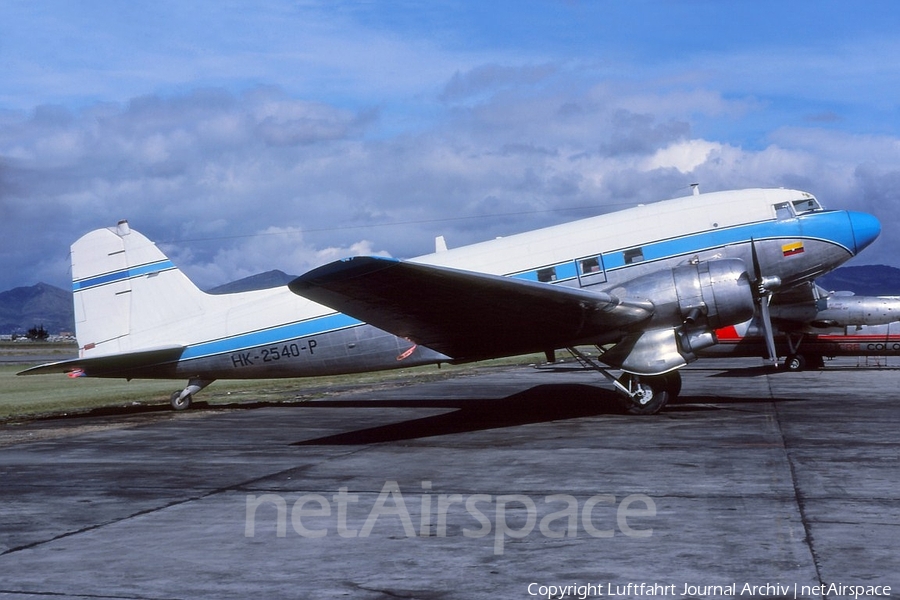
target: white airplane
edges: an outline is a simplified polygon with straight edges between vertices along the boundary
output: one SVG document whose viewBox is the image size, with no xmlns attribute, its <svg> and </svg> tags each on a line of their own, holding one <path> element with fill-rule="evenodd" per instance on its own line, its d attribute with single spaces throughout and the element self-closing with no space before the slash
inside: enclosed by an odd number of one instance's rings
<svg viewBox="0 0 900 600">
<path fill-rule="evenodd" d="M 631 414 L 656 414 L 681 388 L 679 369 L 697 358 L 697 352 L 716 344 L 716 330 L 747 321 L 756 313 L 764 324 L 769 357 L 776 358 L 768 305 L 772 297 L 810 287 L 807 283 L 855 256 L 881 233 L 878 219 L 866 213 L 823 209 L 811 193 L 785 189 L 750 189 L 688 196 L 448 250 L 440 237 L 436 253 L 405 261 L 374 257 L 355 257 L 316 268 L 281 288 L 213 296 L 200 291 L 153 243 L 124 223 L 90 232 L 73 244 L 71 254 L 79 358 L 31 368 L 21 374 L 59 372 L 96 377 L 189 379 L 187 386 L 171 395 L 174 409 L 189 407 L 193 395 L 217 379 L 292 377 L 347 373 L 447 362 L 463 362 L 568 348 L 579 355 L 578 346 L 595 345 L 601 352 L 598 360 L 582 357 L 614 384 Z"/>
</svg>

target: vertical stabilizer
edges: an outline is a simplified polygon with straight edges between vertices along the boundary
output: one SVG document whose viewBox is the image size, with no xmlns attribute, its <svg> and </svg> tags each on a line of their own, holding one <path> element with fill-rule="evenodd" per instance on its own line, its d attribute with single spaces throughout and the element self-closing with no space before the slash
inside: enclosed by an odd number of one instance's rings
<svg viewBox="0 0 900 600">
<path fill-rule="evenodd" d="M 96 230 L 85 235 L 72 245 L 71 252 L 76 334 L 83 358 L 145 349 L 171 342 L 178 322 L 202 313 L 206 297 L 147 237 L 129 228 L 127 221 L 121 221 L 116 227 Z"/>
</svg>

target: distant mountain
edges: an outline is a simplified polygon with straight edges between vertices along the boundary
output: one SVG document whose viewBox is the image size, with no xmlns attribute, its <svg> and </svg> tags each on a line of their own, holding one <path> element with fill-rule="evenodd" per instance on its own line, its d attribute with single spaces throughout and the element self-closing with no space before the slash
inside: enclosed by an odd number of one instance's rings
<svg viewBox="0 0 900 600">
<path fill-rule="evenodd" d="M 211 294 L 223 294 L 271 288 L 283 286 L 297 277 L 288 275 L 279 270 L 273 270 L 244 278 L 206 291 Z"/>
<path fill-rule="evenodd" d="M 30 287 L 21 287 L 0 293 L 0 335 L 25 334 L 30 328 L 43 325 L 44 329 L 53 334 L 64 332 L 74 332 L 74 312 L 71 292 L 43 283 L 39 283 Z"/>
<path fill-rule="evenodd" d="M 71 292 L 46 284 L 40 283 L 30 287 L 22 287 L 0 293 L 0 336 L 15 333 L 25 334 L 29 328 L 43 325 L 46 330 L 54 335 L 63 332 L 74 332 L 74 313 Z M 883 265 L 842 267 L 816 281 L 822 287 L 831 291 L 851 291 L 859 295 L 900 295 L 900 269 Z M 212 294 L 222 294 L 284 286 L 296 277 L 274 270 L 252 276 L 208 290 Z"/>
<path fill-rule="evenodd" d="M 5 292 L 0 292 L 0 335 L 25 334 L 30 328 L 42 326 L 53 335 L 63 332 L 75 332 L 73 301 L 71 292 L 43 283 L 39 283 L 33 286 L 16 288 Z M 275 270 L 248 277 L 207 291 L 212 294 L 221 294 L 283 286 L 295 278 L 280 271 Z"/>
<path fill-rule="evenodd" d="M 869 296 L 900 295 L 900 268 L 883 265 L 865 265 L 863 266 L 854 266 L 842 267 L 818 279 L 817 283 L 822 287 L 830 291 L 853 291 L 856 295 Z"/>
</svg>

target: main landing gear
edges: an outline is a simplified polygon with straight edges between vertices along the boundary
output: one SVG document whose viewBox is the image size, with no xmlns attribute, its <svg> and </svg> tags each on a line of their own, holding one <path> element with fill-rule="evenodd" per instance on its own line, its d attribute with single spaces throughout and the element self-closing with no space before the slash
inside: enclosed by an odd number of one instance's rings
<svg viewBox="0 0 900 600">
<path fill-rule="evenodd" d="M 626 410 L 629 414 L 640 415 L 652 415 L 657 413 L 672 399 L 678 396 L 681 390 L 682 384 L 680 372 L 676 370 L 659 375 L 646 376 L 623 373 L 620 377 L 616 378 L 602 365 L 592 358 L 586 355 L 575 348 L 567 348 L 582 364 L 599 372 L 612 382 L 622 398 Z"/>
<path fill-rule="evenodd" d="M 788 344 L 789 352 L 785 359 L 783 366 L 786 370 L 791 371 L 816 370 L 824 367 L 824 361 L 823 356 L 811 354 L 801 354 L 799 349 L 804 338 L 804 334 L 794 335 L 788 333 L 786 336 Z"/>
<path fill-rule="evenodd" d="M 668 402 L 679 394 L 681 389 L 681 377 L 680 372 L 674 371 L 665 374 L 653 376 L 641 376 L 625 373 L 616 380 L 616 388 L 623 392 L 626 410 L 629 414 L 640 415 L 652 415 L 658 413 Z"/>
<path fill-rule="evenodd" d="M 824 360 L 822 356 L 815 355 L 789 354 L 785 359 L 783 365 L 786 370 L 791 371 L 816 370 L 824 367 Z"/>
<path fill-rule="evenodd" d="M 186 410 L 191 406 L 193 395 L 203 389 L 215 380 L 191 379 L 186 387 L 182 390 L 173 392 L 170 398 L 170 403 L 172 408 L 177 411 Z"/>
</svg>

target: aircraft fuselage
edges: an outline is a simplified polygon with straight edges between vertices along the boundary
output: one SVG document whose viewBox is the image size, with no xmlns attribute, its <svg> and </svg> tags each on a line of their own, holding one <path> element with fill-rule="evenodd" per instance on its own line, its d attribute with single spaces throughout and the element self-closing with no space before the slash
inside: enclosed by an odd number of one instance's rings
<svg viewBox="0 0 900 600">
<path fill-rule="evenodd" d="M 877 222 L 868 215 L 840 210 L 820 210 L 810 195 L 790 190 L 748 190 L 700 195 L 648 205 L 415 258 L 412 262 L 451 267 L 591 290 L 610 291 L 640 277 L 692 262 L 736 258 L 750 266 L 753 243 L 762 272 L 780 279 L 784 288 L 806 282 L 837 267 L 860 251 L 866 237 L 877 231 Z M 172 375 L 183 377 L 202 372 L 208 378 L 283 377 L 353 372 L 434 363 L 449 360 L 445 356 L 320 306 L 307 306 L 278 289 L 261 292 L 258 300 L 248 297 L 256 312 L 267 314 L 311 313 L 305 320 L 288 320 L 276 327 L 247 333 L 239 332 L 216 341 L 189 344 Z M 796 206 L 816 206 L 816 210 L 796 210 Z M 602 335 L 591 342 L 606 343 Z M 609 340 L 621 332 L 609 332 Z"/>
<path fill-rule="evenodd" d="M 82 364 L 72 361 L 39 367 L 31 372 L 80 369 L 87 376 L 163 378 L 187 378 L 194 380 L 295 377 L 368 371 L 451 361 L 452 357 L 409 341 L 292 293 L 287 287 L 224 295 L 203 294 L 149 240 L 123 223 L 117 228 L 95 230 L 72 245 L 76 327 Z M 675 319 L 690 279 L 672 285 L 672 279 L 692 266 L 719 261 L 730 272 L 742 264 L 748 273 L 754 265 L 761 274 L 780 282 L 780 290 L 807 282 L 847 261 L 875 239 L 881 227 L 871 215 L 841 210 L 823 210 L 810 193 L 780 189 L 752 189 L 697 195 L 640 206 L 608 214 L 448 250 L 415 258 L 412 262 L 615 295 L 656 304 L 652 319 Z M 583 339 L 570 339 L 565 345 L 611 342 L 628 332 L 614 329 L 596 332 Z M 661 296 L 677 294 L 672 315 L 663 311 Z M 658 372 L 678 367 L 675 361 Z M 732 299 L 719 298 L 724 307 Z"/>
</svg>

